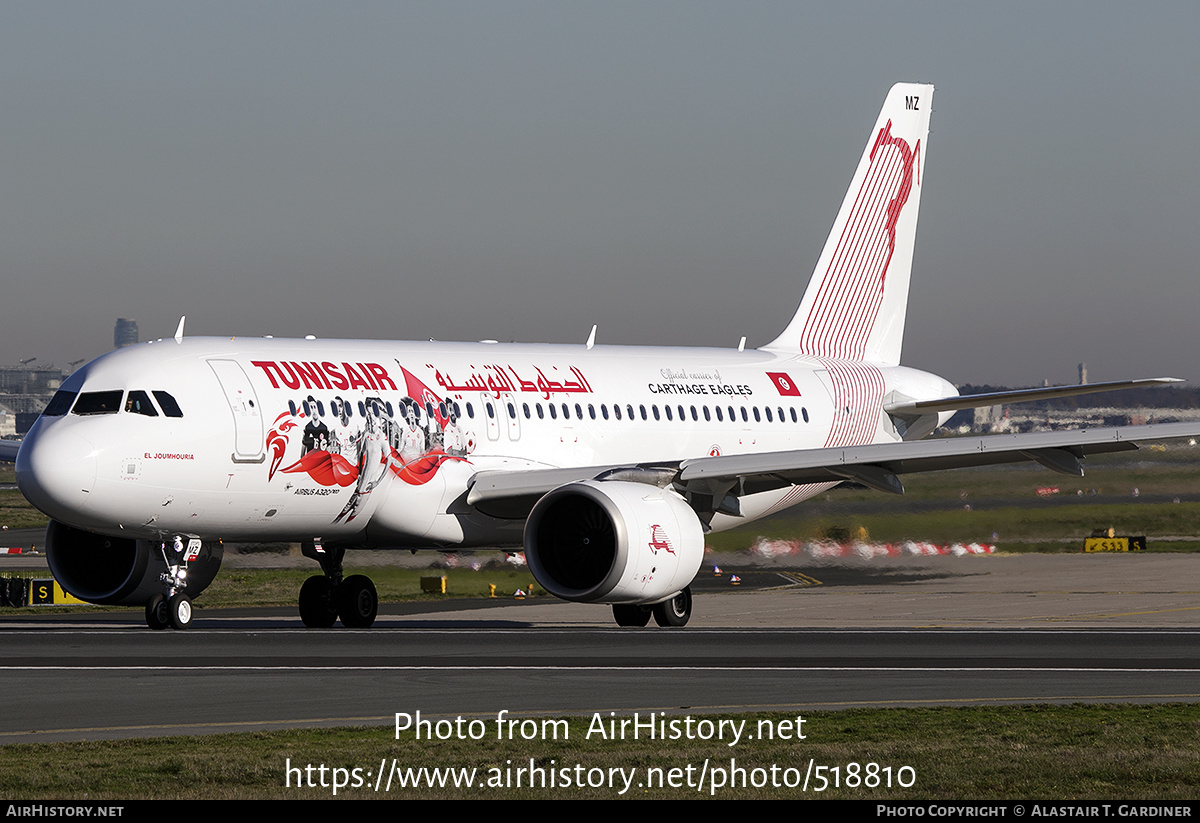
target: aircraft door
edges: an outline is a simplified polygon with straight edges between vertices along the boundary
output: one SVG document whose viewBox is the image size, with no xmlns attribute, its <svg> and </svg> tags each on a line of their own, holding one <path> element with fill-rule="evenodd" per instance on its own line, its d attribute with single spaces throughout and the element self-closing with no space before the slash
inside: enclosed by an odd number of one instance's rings
<svg viewBox="0 0 1200 823">
<path fill-rule="evenodd" d="M 257 398 L 252 385 L 241 366 L 233 360 L 209 360 L 208 362 L 224 392 L 233 417 L 235 432 L 235 439 L 233 457 L 233 462 L 261 462 L 265 459 L 263 426 Z"/>
</svg>

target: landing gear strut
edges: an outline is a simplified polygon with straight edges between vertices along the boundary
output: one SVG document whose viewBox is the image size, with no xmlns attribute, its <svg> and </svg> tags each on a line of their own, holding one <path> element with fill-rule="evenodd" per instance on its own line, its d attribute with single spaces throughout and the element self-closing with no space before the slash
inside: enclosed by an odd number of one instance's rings
<svg viewBox="0 0 1200 823">
<path fill-rule="evenodd" d="M 176 536 L 173 540 L 172 550 L 168 551 L 165 543 L 160 547 L 167 570 L 159 576 L 165 593 L 153 595 L 147 603 L 145 613 L 147 625 L 154 630 L 162 630 L 169 627 L 179 630 L 188 628 L 192 623 L 193 611 L 191 600 L 184 592 L 187 586 L 188 563 L 200 552 L 200 540 L 190 540 L 186 553 L 182 537 Z"/>
<path fill-rule="evenodd" d="M 345 549 L 338 547 L 324 547 L 316 541 L 302 543 L 302 554 L 319 562 L 324 574 L 311 576 L 303 583 L 299 596 L 299 609 L 302 622 L 308 628 L 330 628 L 338 618 L 346 628 L 369 628 L 377 617 L 378 597 L 372 581 L 364 575 L 352 575 L 343 579 L 342 561 Z"/>
</svg>

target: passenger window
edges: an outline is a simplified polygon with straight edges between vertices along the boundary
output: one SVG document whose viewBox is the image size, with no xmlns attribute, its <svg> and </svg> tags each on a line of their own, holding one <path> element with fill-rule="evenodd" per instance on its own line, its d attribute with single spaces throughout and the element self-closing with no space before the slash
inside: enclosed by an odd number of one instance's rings
<svg viewBox="0 0 1200 823">
<path fill-rule="evenodd" d="M 119 411 L 123 394 L 123 390 L 81 393 L 72 411 L 75 415 L 82 415 L 114 414 Z"/>
<path fill-rule="evenodd" d="M 157 417 L 158 413 L 151 403 L 149 398 L 145 391 L 139 390 L 129 391 L 125 405 L 125 411 L 143 415 L 150 417 Z"/>
</svg>

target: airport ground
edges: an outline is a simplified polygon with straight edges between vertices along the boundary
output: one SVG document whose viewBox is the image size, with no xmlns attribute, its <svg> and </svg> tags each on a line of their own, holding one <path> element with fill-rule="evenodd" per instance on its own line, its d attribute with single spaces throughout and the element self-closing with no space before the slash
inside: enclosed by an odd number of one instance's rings
<svg viewBox="0 0 1200 823">
<path fill-rule="evenodd" d="M 319 777 L 302 791 L 284 779 L 284 764 L 370 769 L 397 764 L 488 770 L 531 761 L 606 769 L 639 766 L 699 772 L 701 764 L 804 769 L 808 763 L 850 769 L 873 763 L 905 771 L 906 788 L 806 792 L 786 787 L 716 791 L 722 797 L 963 798 L 1192 798 L 1200 775 L 1200 698 L 1198 554 L 1168 553 L 1136 556 L 1039 554 L 740 564 L 741 586 L 708 574 L 698 580 L 693 623 L 684 629 L 618 629 L 605 607 L 535 600 L 432 599 L 386 604 L 374 629 L 303 630 L 293 606 L 201 610 L 187 632 L 150 632 L 138 610 L 0 617 L 0 642 L 5 650 L 6 711 L 0 715 L 0 761 L 9 755 L 0 798 L 331 797 Z M 584 736 L 591 720 L 635 716 L 725 718 L 757 731 L 808 718 L 806 739 L 772 743 L 687 740 L 616 741 Z M 431 719 L 479 721 L 491 732 L 501 716 L 519 723 L 573 717 L 573 742 L 395 739 L 397 712 Z M 342 791 L 341 797 L 617 797 L 607 784 L 569 791 L 441 788 Z M 638 797 L 699 796 L 691 786 L 636 793 Z"/>
<path fill-rule="evenodd" d="M 1067 533 L 1035 536 L 1059 552 L 1011 551 L 1031 545 L 999 535 L 997 555 L 818 560 L 802 555 L 770 560 L 737 551 L 719 553 L 720 578 L 706 565 L 698 579 L 693 622 L 683 630 L 617 629 L 607 608 L 548 600 L 422 598 L 386 604 L 371 631 L 306 631 L 298 624 L 291 585 L 278 592 L 275 606 L 206 607 L 201 596 L 194 627 L 186 632 L 149 632 L 138 609 L 0 615 L 0 643 L 5 647 L 7 697 L 0 742 L 121 739 L 323 727 L 386 727 L 397 712 L 421 710 L 429 716 L 493 718 L 502 710 L 521 718 L 666 712 L 671 715 L 775 717 L 779 714 L 898 707 L 925 710 L 940 707 L 1068 706 L 1068 714 L 1087 716 L 1079 705 L 1200 704 L 1200 595 L 1199 554 L 1180 550 L 1192 542 L 1187 523 L 1200 482 L 1187 455 L 1158 465 L 1137 463 L 1114 468 L 1114 481 L 1092 471 L 1077 495 L 1068 487 L 1038 496 L 1048 475 L 1012 470 L 932 488 L 910 483 L 910 497 L 898 499 L 843 489 L 793 517 L 766 521 L 733 538 L 749 545 L 757 535 L 823 537 L 854 531 L 868 518 L 900 520 L 912 516 L 961 518 L 948 528 L 988 529 L 969 536 L 986 542 L 998 528 L 969 520 L 991 512 L 1044 512 Z M 1088 556 L 1080 552 L 1083 524 L 1104 528 L 1118 509 L 1152 536 L 1150 553 Z M 268 566 L 302 576 L 310 564 L 287 553 L 229 553 L 220 579 L 235 581 L 244 570 Z M 424 555 L 358 552 L 351 561 L 367 572 L 429 561 Z M 0 571 L 45 560 L 0 557 Z M 1181 766 L 1185 784 L 1198 772 L 1194 757 Z M 886 526 L 871 523 L 869 537 L 886 541 Z M 1179 715 L 1179 721 L 1195 737 L 1196 723 Z"/>
</svg>

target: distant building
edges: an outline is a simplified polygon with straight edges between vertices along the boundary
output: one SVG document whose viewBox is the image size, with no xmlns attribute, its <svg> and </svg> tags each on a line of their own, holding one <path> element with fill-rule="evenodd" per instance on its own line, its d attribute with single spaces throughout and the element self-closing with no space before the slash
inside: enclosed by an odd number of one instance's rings
<svg viewBox="0 0 1200 823">
<path fill-rule="evenodd" d="M 16 366 L 0 365 L 0 404 L 15 414 L 16 434 L 22 434 L 26 432 L 60 386 L 63 378 L 63 372 L 51 365 L 33 366 L 28 363 Z"/>
<path fill-rule="evenodd" d="M 18 434 L 16 416 L 13 410 L 3 405 L 0 405 L 0 437 L 14 437 Z"/>
<path fill-rule="evenodd" d="M 116 321 L 114 329 L 114 348 L 120 348 L 126 346 L 137 344 L 139 341 L 138 329 L 136 320 L 132 319 L 121 318 Z"/>
</svg>

